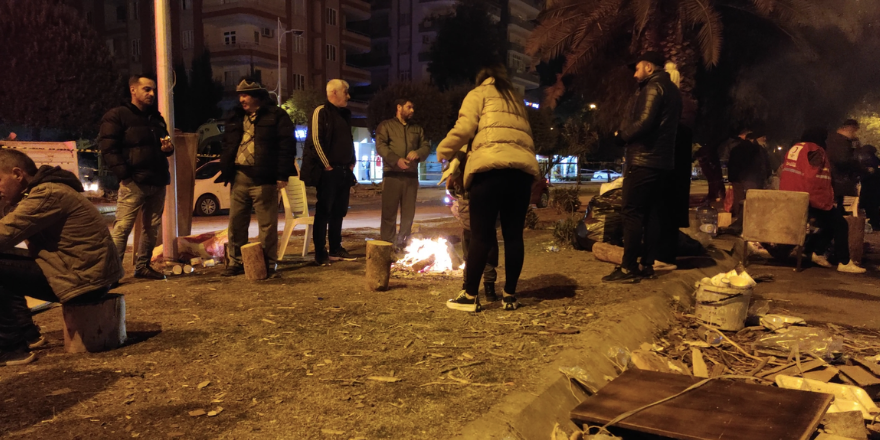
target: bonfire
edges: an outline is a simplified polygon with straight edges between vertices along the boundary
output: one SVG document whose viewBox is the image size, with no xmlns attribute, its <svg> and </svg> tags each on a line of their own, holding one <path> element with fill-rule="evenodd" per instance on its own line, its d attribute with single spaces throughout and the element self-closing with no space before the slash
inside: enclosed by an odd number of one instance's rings
<svg viewBox="0 0 880 440">
<path fill-rule="evenodd" d="M 410 244 L 405 248 L 405 256 L 393 264 L 393 268 L 397 271 L 410 272 L 425 274 L 451 274 L 462 270 L 465 266 L 464 262 L 457 254 L 452 244 L 444 238 L 434 239 L 412 239 Z"/>
</svg>

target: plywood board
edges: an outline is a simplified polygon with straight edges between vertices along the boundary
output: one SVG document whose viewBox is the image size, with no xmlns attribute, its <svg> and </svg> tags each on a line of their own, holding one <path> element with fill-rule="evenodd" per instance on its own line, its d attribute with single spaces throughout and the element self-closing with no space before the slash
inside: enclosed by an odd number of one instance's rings
<svg viewBox="0 0 880 440">
<path fill-rule="evenodd" d="M 861 367 L 857 366 L 839 366 L 839 370 L 848 377 L 855 382 L 858 386 L 863 387 L 878 385 L 880 385 L 880 379 Z"/>
<path fill-rule="evenodd" d="M 786 389 L 722 380 L 712 380 L 703 386 L 676 398 L 633 415 L 616 425 L 622 428 L 684 440 L 806 440 L 812 435 L 831 403 L 833 395 Z M 571 419 L 579 424 L 603 425 L 622 414 L 680 393 L 700 380 L 688 376 L 637 370 L 628 370 L 571 411 Z"/>
<path fill-rule="evenodd" d="M 804 373 L 803 377 L 808 379 L 817 380 L 823 382 L 828 382 L 838 375 L 840 371 L 836 368 L 832 367 L 828 367 L 823 369 Z"/>
</svg>

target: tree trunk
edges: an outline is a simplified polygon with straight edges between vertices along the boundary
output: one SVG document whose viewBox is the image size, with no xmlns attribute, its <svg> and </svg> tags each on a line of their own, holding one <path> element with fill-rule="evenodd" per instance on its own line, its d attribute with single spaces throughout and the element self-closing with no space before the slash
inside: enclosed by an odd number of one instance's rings
<svg viewBox="0 0 880 440">
<path fill-rule="evenodd" d="M 592 253 L 596 259 L 618 265 L 622 264 L 623 252 L 624 252 L 623 248 L 605 243 L 598 242 L 593 245 Z"/>
<path fill-rule="evenodd" d="M 241 256 L 246 278 L 250 280 L 263 280 L 267 278 L 267 271 L 264 253 L 262 246 L 259 242 L 254 242 L 241 247 Z"/>
<path fill-rule="evenodd" d="M 92 303 L 74 304 L 70 303 L 62 305 L 64 345 L 67 352 L 72 353 L 97 352 L 119 348 L 125 341 L 127 336 L 125 322 L 125 305 L 124 296 L 119 294 L 109 294 L 100 300 Z"/>
<path fill-rule="evenodd" d="M 393 260 L 393 249 L 391 243 L 384 241 L 373 240 L 367 242 L 366 253 L 367 264 L 366 265 L 366 286 L 369 291 L 384 291 L 388 289 L 390 277 L 390 267 Z"/>
</svg>

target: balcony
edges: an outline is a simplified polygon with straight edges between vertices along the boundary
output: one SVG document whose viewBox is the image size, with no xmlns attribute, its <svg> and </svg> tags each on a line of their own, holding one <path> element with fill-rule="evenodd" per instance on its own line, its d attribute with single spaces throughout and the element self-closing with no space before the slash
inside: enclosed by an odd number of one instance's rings
<svg viewBox="0 0 880 440">
<path fill-rule="evenodd" d="M 276 17 L 286 17 L 286 12 L 283 0 L 204 0 L 202 10 L 204 18 L 211 18 L 245 13 L 246 14 L 252 14 L 275 20 Z"/>
<path fill-rule="evenodd" d="M 515 16 L 511 15 L 510 18 L 510 26 L 515 26 L 520 28 L 525 31 L 530 32 L 534 30 L 536 26 L 532 21 L 528 20 Z"/>
<path fill-rule="evenodd" d="M 345 64 L 343 67 L 342 77 L 349 82 L 352 87 L 371 85 L 371 73 L 367 70 Z"/>
<path fill-rule="evenodd" d="M 367 1 L 361 0 L 341 0 L 341 7 L 349 21 L 356 21 L 369 20 L 371 13 L 370 5 Z"/>
<path fill-rule="evenodd" d="M 527 89 L 533 89 L 539 87 L 540 83 L 539 77 L 535 74 L 529 73 L 523 69 L 521 70 L 513 70 L 513 78 L 514 82 L 523 85 Z"/>
<path fill-rule="evenodd" d="M 370 44 L 371 42 L 369 36 L 358 33 L 349 29 L 345 29 L 342 34 L 342 41 L 343 45 L 349 53 L 358 54 L 366 53 L 370 51 Z"/>
<path fill-rule="evenodd" d="M 206 44 L 206 48 L 210 51 L 212 58 L 212 63 L 219 65 L 226 65 L 249 64 L 253 58 L 254 64 L 269 64 L 273 66 L 277 66 L 277 46 L 268 42 L 262 45 L 251 43 L 224 44 L 220 43 L 210 44 Z M 282 49 L 282 64 L 288 63 L 283 49 Z"/>
</svg>

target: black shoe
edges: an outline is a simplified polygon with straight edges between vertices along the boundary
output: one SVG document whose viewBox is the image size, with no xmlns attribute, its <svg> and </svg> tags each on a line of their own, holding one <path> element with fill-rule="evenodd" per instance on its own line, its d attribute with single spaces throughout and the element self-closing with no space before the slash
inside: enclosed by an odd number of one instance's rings
<svg viewBox="0 0 880 440">
<path fill-rule="evenodd" d="M 332 261 L 341 261 L 339 260 L 348 261 L 354 261 L 357 259 L 347 252 L 344 248 L 340 247 L 339 249 L 335 251 L 330 253 L 329 258 Z"/>
<path fill-rule="evenodd" d="M 484 290 L 487 303 L 488 302 L 494 302 L 498 300 L 498 298 L 495 289 L 495 283 L 484 283 Z"/>
<path fill-rule="evenodd" d="M 165 280 L 166 276 L 148 266 L 141 268 L 136 270 L 134 276 L 136 278 L 148 279 L 157 280 Z"/>
<path fill-rule="evenodd" d="M 638 283 L 641 279 L 638 274 L 633 271 L 629 271 L 619 266 L 617 266 L 614 271 L 610 274 L 602 278 L 602 282 L 613 283 Z"/>
<path fill-rule="evenodd" d="M 34 361 L 36 357 L 24 343 L 17 348 L 13 349 L 0 349 L 0 366 L 10 366 L 25 365 Z"/>
<path fill-rule="evenodd" d="M 279 279 L 283 278 L 283 277 L 280 272 L 277 271 L 277 269 L 267 269 L 267 279 Z"/>
<path fill-rule="evenodd" d="M 511 295 L 504 294 L 502 301 L 502 305 L 504 310 L 511 310 L 509 311 L 515 310 L 520 307 L 515 296 Z"/>
<path fill-rule="evenodd" d="M 315 260 L 316 264 L 319 266 L 330 266 L 330 260 L 329 256 L 325 255 L 316 255 Z"/>
<path fill-rule="evenodd" d="M 449 309 L 471 312 L 476 312 L 482 310 L 477 296 L 472 298 L 468 298 L 466 293 L 463 289 L 456 298 L 448 300 L 446 304 Z"/>
<path fill-rule="evenodd" d="M 244 270 L 243 267 L 239 266 L 229 266 L 222 272 L 221 276 L 228 277 L 236 276 L 244 274 Z"/>
<path fill-rule="evenodd" d="M 642 267 L 640 270 L 640 274 L 639 274 L 642 278 L 651 279 L 655 278 L 655 271 L 653 267 L 654 266 L 648 266 L 646 267 Z"/>
</svg>

